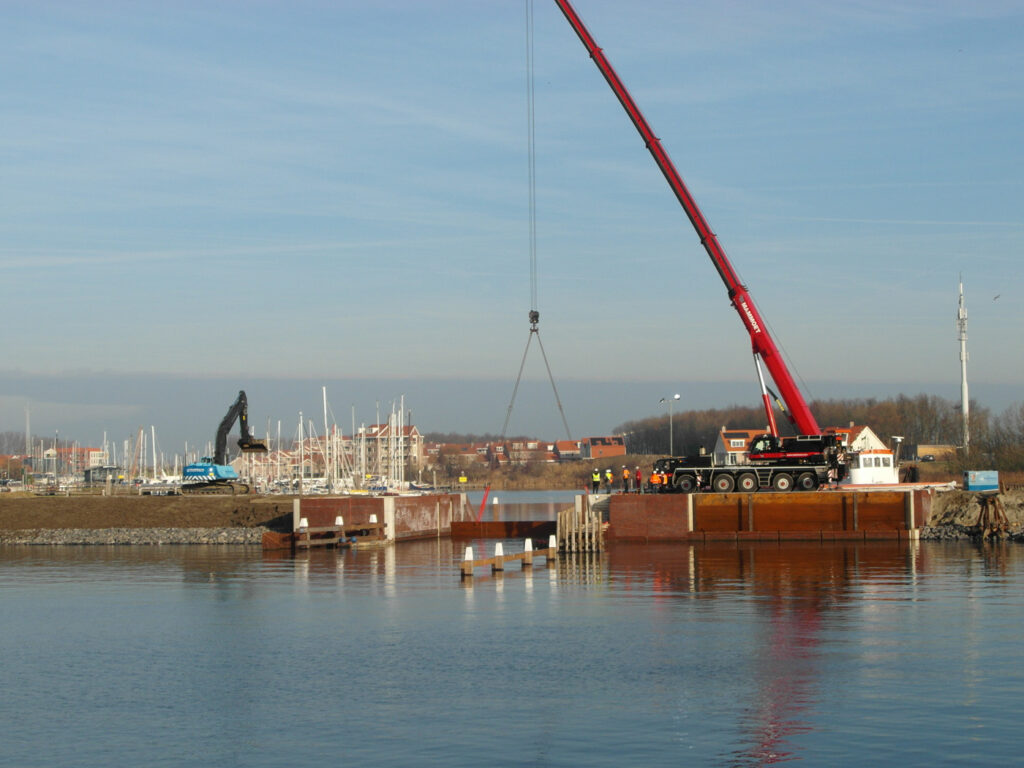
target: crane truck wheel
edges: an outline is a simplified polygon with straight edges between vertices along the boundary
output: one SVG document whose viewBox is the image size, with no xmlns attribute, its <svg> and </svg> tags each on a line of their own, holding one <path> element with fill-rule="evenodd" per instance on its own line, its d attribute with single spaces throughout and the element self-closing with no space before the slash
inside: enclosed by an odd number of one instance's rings
<svg viewBox="0 0 1024 768">
<path fill-rule="evenodd" d="M 678 492 L 685 493 L 691 493 L 695 491 L 697 487 L 696 478 L 692 475 L 683 474 L 675 479 L 675 487 Z"/>
<path fill-rule="evenodd" d="M 804 472 L 799 475 L 796 482 L 798 490 L 805 491 L 811 491 L 816 489 L 818 485 L 818 481 L 816 475 L 810 472 Z"/>
<path fill-rule="evenodd" d="M 792 476 L 786 473 L 778 473 L 772 479 L 772 486 L 775 491 L 780 492 L 789 492 L 793 486 L 793 480 Z"/>
<path fill-rule="evenodd" d="M 737 488 L 742 492 L 755 492 L 758 488 L 758 482 L 755 474 L 747 472 L 740 475 L 737 481 Z"/>
<path fill-rule="evenodd" d="M 732 492 L 735 486 L 735 482 L 733 476 L 728 474 L 720 474 L 715 477 L 713 483 L 714 490 L 719 493 L 728 493 Z"/>
</svg>

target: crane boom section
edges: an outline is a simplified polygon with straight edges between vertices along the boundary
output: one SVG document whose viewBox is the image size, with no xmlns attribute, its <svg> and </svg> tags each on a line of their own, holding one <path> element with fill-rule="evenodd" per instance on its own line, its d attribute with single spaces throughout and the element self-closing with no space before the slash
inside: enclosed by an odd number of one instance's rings
<svg viewBox="0 0 1024 768">
<path fill-rule="evenodd" d="M 628 91 L 568 0 L 555 0 L 627 113 L 684 210 L 726 287 L 730 301 L 739 315 L 750 337 L 754 353 L 760 356 L 777 386 L 782 399 L 789 408 L 794 425 L 801 434 L 820 434 L 821 431 L 746 288 L 739 279 L 731 263 L 675 167 Z"/>
</svg>

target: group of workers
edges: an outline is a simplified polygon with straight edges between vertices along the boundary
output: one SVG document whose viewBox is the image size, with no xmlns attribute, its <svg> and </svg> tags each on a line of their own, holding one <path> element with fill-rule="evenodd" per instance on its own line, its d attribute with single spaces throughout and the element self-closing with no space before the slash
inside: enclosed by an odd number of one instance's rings
<svg viewBox="0 0 1024 768">
<path fill-rule="evenodd" d="M 612 493 L 617 490 L 623 493 L 633 493 L 658 492 L 668 487 L 669 477 L 663 473 L 655 472 L 650 475 L 646 489 L 643 482 L 643 473 L 638 465 L 632 472 L 627 466 L 623 465 L 617 479 L 611 468 L 606 468 L 603 473 L 595 467 L 591 476 L 591 493 L 596 494 L 601 492 Z"/>
</svg>

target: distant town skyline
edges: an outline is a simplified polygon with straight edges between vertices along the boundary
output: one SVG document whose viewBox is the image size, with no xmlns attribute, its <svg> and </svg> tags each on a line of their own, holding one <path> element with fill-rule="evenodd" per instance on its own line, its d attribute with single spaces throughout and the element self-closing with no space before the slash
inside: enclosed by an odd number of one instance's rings
<svg viewBox="0 0 1024 768">
<path fill-rule="evenodd" d="M 530 291 L 527 88 L 523 2 L 308 2 L 278 4 L 115 2 L 96 4 L 17 0 L 0 5 L 0 148 L 5 172 L 0 194 L 0 298 L 9 322 L 0 358 L 0 412 L 6 428 L 21 430 L 28 401 L 40 426 L 88 439 L 154 424 L 170 443 L 206 439 L 238 389 L 249 390 L 257 419 L 319 418 L 319 387 L 326 384 L 340 425 L 354 402 L 362 423 L 376 403 L 406 394 L 423 430 L 500 431 L 535 302 L 545 346 L 573 431 L 605 433 L 624 421 L 658 413 L 657 400 L 679 388 L 686 402 L 720 407 L 757 398 L 749 340 L 696 236 L 623 111 L 553 2 L 536 2 L 534 19 L 537 302 Z M 1024 396 L 1024 363 L 1015 334 L 1023 326 L 1024 156 L 1020 149 L 1023 4 L 1015 0 L 939 5 L 912 0 L 859 4 L 637 1 L 575 0 L 576 8 L 643 110 L 738 270 L 810 398 L 932 393 L 957 398 L 956 301 L 961 273 L 968 305 L 971 395 L 994 412 Z M 555 440 L 562 426 L 535 349 L 526 365 L 535 392 L 516 407 L 541 415 L 513 430 Z"/>
<path fill-rule="evenodd" d="M 241 387 L 236 379 L 188 380 L 172 377 L 95 376 L 78 382 L 70 401 L 61 399 L 67 392 L 67 383 L 59 377 L 22 379 L 21 385 L 34 393 L 32 400 L 0 395 L 0 431 L 25 432 L 25 405 L 30 406 L 31 432 L 42 439 L 62 438 L 98 447 L 105 432 L 109 441 L 119 443 L 155 426 L 159 448 L 168 455 L 181 454 L 186 444 L 198 449 L 213 441 L 219 423 L 243 387 L 249 399 L 250 424 L 257 436 L 276 435 L 279 420 L 284 441 L 297 435 L 299 411 L 307 425 L 311 420 L 317 434 L 323 434 L 322 385 L 327 387 L 330 423 L 336 423 L 345 434 L 352 434 L 353 405 L 356 429 L 376 422 L 378 399 L 383 422 L 404 393 L 407 413 L 421 433 L 501 434 L 514 381 L 462 381 L 356 380 L 319 383 L 307 380 L 251 379 Z M 557 383 L 573 439 L 611 434 L 626 422 L 669 415 L 660 398 L 680 394 L 673 413 L 741 405 L 758 406 L 757 392 L 751 382 L 594 382 L 569 379 Z M 527 436 L 550 441 L 567 439 L 549 382 L 532 380 L 522 384 L 506 435 Z M 926 392 L 957 402 L 959 382 L 951 379 L 947 384 L 921 390 L 878 382 L 841 383 L 811 382 L 808 389 L 819 399 L 912 396 Z M 1021 399 L 1016 388 L 979 383 L 971 388 L 973 400 L 996 415 Z M 4 390 L 19 389 L 18 382 L 0 376 Z M 730 424 L 732 428 L 759 426 Z"/>
</svg>

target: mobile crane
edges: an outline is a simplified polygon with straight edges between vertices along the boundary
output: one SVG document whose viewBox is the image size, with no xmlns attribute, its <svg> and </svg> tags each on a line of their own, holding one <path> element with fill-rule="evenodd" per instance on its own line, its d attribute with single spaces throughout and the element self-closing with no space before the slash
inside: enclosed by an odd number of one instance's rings
<svg viewBox="0 0 1024 768">
<path fill-rule="evenodd" d="M 747 491 L 769 488 L 786 492 L 795 486 L 809 491 L 823 482 L 841 480 L 845 474 L 846 458 L 838 436 L 823 433 L 798 387 L 745 285 L 740 280 L 726 254 L 671 160 L 623 83 L 568 0 L 555 0 L 628 115 L 685 212 L 726 287 L 730 302 L 739 315 L 749 336 L 768 422 L 768 433 L 754 439 L 749 456 L 750 465 L 714 466 L 711 456 L 672 457 L 660 461 L 673 489 L 688 492 L 707 487 L 726 493 L 736 488 Z M 788 409 L 787 416 L 798 433 L 797 437 L 780 437 L 771 401 L 761 367 L 761 361 L 767 369 Z"/>
<path fill-rule="evenodd" d="M 248 484 L 241 482 L 238 474 L 227 462 L 227 436 L 236 420 L 240 423 L 240 439 L 236 442 L 243 453 L 264 453 L 268 451 L 267 443 L 253 436 L 248 425 L 247 399 L 245 391 L 240 391 L 236 399 L 220 423 L 216 436 L 213 457 L 204 457 L 197 462 L 185 466 L 183 472 L 182 493 L 223 493 L 242 494 L 250 492 Z"/>
</svg>

